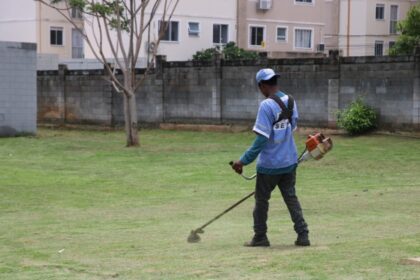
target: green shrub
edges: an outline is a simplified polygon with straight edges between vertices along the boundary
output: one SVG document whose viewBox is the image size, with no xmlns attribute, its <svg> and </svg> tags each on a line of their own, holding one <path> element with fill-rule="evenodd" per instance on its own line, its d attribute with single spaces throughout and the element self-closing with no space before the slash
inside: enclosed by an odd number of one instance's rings
<svg viewBox="0 0 420 280">
<path fill-rule="evenodd" d="M 257 52 L 249 51 L 247 51 L 243 49 L 236 46 L 234 42 L 228 42 L 224 47 L 222 51 L 225 60 L 254 60 L 258 58 L 259 56 Z M 211 48 L 200 51 L 197 51 L 193 56 L 193 60 L 200 61 L 210 61 L 212 60 L 214 55 L 220 51 L 216 48 Z"/>
<path fill-rule="evenodd" d="M 230 42 L 224 47 L 223 51 L 224 57 L 227 60 L 254 60 L 258 58 L 259 56 L 257 52 L 251 51 L 247 51 L 243 49 L 236 46 L 234 42 Z"/>
<path fill-rule="evenodd" d="M 346 109 L 339 111 L 337 115 L 338 119 L 337 123 L 339 127 L 345 129 L 349 134 L 354 135 L 365 133 L 372 130 L 376 128 L 377 124 L 377 117 L 375 111 L 370 107 L 365 104 L 361 98 L 358 98 L 350 104 Z"/>
<path fill-rule="evenodd" d="M 211 48 L 201 51 L 197 51 L 196 54 L 193 55 L 193 60 L 202 61 L 210 61 L 212 60 L 214 56 L 218 51 L 216 48 Z"/>
</svg>

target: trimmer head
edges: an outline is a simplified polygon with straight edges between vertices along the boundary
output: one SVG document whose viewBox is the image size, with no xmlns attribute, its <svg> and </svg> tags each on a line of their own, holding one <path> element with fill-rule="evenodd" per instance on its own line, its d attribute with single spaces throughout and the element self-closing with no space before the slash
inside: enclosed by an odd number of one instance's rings
<svg viewBox="0 0 420 280">
<path fill-rule="evenodd" d="M 191 231 L 191 232 L 187 239 L 187 242 L 190 243 L 196 243 L 200 242 L 201 238 L 200 239 L 199 233 L 204 233 L 204 231 L 203 230 L 199 228 L 200 229 L 192 230 Z"/>
</svg>

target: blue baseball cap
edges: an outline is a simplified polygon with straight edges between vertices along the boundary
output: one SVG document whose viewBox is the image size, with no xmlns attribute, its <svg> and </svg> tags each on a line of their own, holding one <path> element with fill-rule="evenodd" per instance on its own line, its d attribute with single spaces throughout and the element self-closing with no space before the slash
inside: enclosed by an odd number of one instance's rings
<svg viewBox="0 0 420 280">
<path fill-rule="evenodd" d="M 257 84 L 261 82 L 261 81 L 265 81 L 269 80 L 275 76 L 280 77 L 280 74 L 275 73 L 273 69 L 267 68 L 266 69 L 262 69 L 257 72 L 256 77 Z"/>
</svg>

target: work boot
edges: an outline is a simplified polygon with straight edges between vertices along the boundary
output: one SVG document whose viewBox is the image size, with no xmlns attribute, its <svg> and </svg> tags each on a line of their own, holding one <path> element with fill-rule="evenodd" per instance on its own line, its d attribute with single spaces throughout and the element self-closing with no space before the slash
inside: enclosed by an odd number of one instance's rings
<svg viewBox="0 0 420 280">
<path fill-rule="evenodd" d="M 251 241 L 244 243 L 244 246 L 247 247 L 269 247 L 270 245 L 270 243 L 266 235 L 265 234 L 263 235 L 254 235 L 254 236 Z"/>
<path fill-rule="evenodd" d="M 295 240 L 295 245 L 298 246 L 310 246 L 310 242 L 308 236 L 308 232 L 304 231 L 306 232 L 299 233 L 296 242 Z"/>
</svg>

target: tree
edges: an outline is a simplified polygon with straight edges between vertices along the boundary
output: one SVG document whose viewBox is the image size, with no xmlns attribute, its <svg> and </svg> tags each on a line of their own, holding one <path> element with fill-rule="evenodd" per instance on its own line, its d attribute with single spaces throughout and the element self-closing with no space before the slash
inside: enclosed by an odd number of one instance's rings
<svg viewBox="0 0 420 280">
<path fill-rule="evenodd" d="M 406 19 L 399 22 L 397 29 L 401 34 L 393 47 L 390 49 L 389 54 L 392 55 L 409 55 L 413 54 L 414 50 L 415 50 L 416 46 L 420 45 L 420 5 L 413 6 L 408 12 Z"/>
<path fill-rule="evenodd" d="M 57 11 L 81 33 L 86 43 L 97 60 L 103 64 L 109 79 L 116 91 L 122 94 L 124 102 L 124 109 L 126 140 L 128 147 L 139 145 L 136 100 L 135 92 L 139 88 L 154 64 L 157 48 L 167 29 L 173 14 L 180 0 L 34 0 Z M 148 42 L 153 45 L 151 57 L 145 72 L 138 80 L 135 69 L 142 48 L 147 47 L 145 43 L 145 35 L 153 20 L 160 13 L 159 36 L 152 42 Z M 76 23 L 71 14 L 75 8 L 82 13 L 83 17 L 91 23 L 82 27 Z M 105 48 L 110 48 L 114 67 L 105 55 Z M 118 78 L 116 68 L 122 72 L 122 81 Z"/>
</svg>

